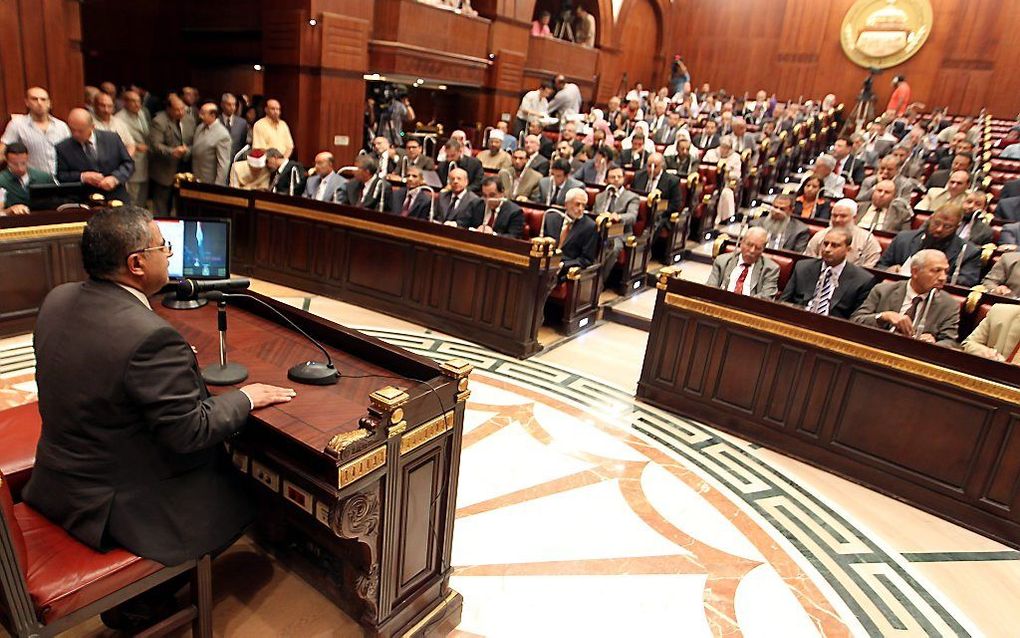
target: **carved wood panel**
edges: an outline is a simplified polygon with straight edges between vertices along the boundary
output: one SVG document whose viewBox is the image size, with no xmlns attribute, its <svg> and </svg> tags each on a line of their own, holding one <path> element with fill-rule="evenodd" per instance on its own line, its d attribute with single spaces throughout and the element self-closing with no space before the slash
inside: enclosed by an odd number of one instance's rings
<svg viewBox="0 0 1020 638">
<path fill-rule="evenodd" d="M 55 280 L 53 268 L 53 246 L 47 243 L 27 243 L 12 249 L 5 248 L 0 254 L 0 273 L 4 280 L 4 294 L 0 296 L 0 320 L 5 320 L 35 315 L 47 293 L 59 282 Z"/>
</svg>

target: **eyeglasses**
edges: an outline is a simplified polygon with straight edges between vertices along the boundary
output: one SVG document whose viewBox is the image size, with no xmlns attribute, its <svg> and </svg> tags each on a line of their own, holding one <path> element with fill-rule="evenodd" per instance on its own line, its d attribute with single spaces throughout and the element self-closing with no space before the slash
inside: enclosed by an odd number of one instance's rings
<svg viewBox="0 0 1020 638">
<path fill-rule="evenodd" d="M 162 244 L 158 246 L 149 247 L 132 251 L 128 255 L 128 256 L 139 253 L 143 253 L 151 251 L 161 251 L 165 250 L 170 257 L 173 253 L 172 243 L 164 238 Z"/>
</svg>

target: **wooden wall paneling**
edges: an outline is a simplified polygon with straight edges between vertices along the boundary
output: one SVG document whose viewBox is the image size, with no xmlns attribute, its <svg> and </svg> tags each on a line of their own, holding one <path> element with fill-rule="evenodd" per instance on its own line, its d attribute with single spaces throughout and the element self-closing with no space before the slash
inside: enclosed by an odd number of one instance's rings
<svg viewBox="0 0 1020 638">
<path fill-rule="evenodd" d="M 0 320 L 7 320 L 36 315 L 47 293 L 58 283 L 54 277 L 53 264 L 53 245 L 45 242 L 27 242 L 16 247 L 6 248 L 0 256 L 0 270 L 7 282 L 16 282 L 16 288 L 6 289 L 0 300 Z"/>
<path fill-rule="evenodd" d="M 648 90 L 661 79 L 663 58 L 662 53 L 662 22 L 657 5 L 651 0 L 628 0 L 620 10 L 619 33 L 616 45 L 620 50 L 622 67 L 627 76 L 628 89 L 641 81 Z"/>
<path fill-rule="evenodd" d="M 7 0 L 0 3 L 0 108 L 0 117 L 6 123 L 9 113 L 25 113 L 24 95 L 27 88 L 24 70 L 24 53 L 21 36 L 19 2 Z"/>
<path fill-rule="evenodd" d="M 530 89 L 524 85 L 523 74 L 526 60 L 524 54 L 514 50 L 499 49 L 491 67 L 489 84 L 493 89 L 492 109 L 488 121 L 493 122 L 497 121 L 507 114 L 511 123 L 515 117 L 523 92 Z"/>
<path fill-rule="evenodd" d="M 987 487 L 982 487 L 980 495 L 983 500 L 1004 509 L 1015 511 L 1020 507 L 1020 462 L 1020 414 L 1013 413 L 1009 417 L 1002 444 L 999 449 L 999 453 L 989 467 Z"/>
</svg>

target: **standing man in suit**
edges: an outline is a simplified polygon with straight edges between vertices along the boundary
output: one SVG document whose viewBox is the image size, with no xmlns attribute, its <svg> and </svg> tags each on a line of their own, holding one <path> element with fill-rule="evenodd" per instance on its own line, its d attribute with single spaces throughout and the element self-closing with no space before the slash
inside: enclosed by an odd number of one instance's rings
<svg viewBox="0 0 1020 638">
<path fill-rule="evenodd" d="M 459 226 L 487 234 L 491 234 L 522 239 L 525 221 L 523 210 L 517 204 L 505 198 L 501 182 L 496 176 L 487 176 L 482 183 L 482 194 L 483 206 L 475 206 L 461 214 L 457 220 Z"/>
<path fill-rule="evenodd" d="M 150 128 L 149 151 L 149 169 L 151 181 L 150 188 L 154 207 L 160 214 L 169 214 L 171 210 L 172 188 L 175 176 L 191 158 L 191 148 L 194 137 L 194 128 L 189 120 L 184 118 L 184 102 L 175 96 L 169 96 L 166 109 L 154 117 Z"/>
<path fill-rule="evenodd" d="M 220 105 L 221 110 L 220 121 L 231 137 L 230 157 L 232 163 L 246 143 L 249 133 L 249 126 L 246 120 L 237 112 L 238 106 L 237 98 L 232 93 L 223 93 Z"/>
<path fill-rule="evenodd" d="M 34 184 L 54 184 L 52 175 L 29 166 L 29 155 L 27 147 L 20 142 L 13 142 L 5 147 L 4 152 L 7 167 L 0 172 L 0 188 L 5 191 L 3 199 L 0 203 L 0 216 L 29 214 L 31 201 L 28 187 Z"/>
<path fill-rule="evenodd" d="M 225 184 L 229 177 L 231 137 L 228 131 L 219 120 L 217 107 L 211 101 L 202 105 L 198 110 L 199 123 L 195 133 L 192 149 L 192 171 L 199 182 L 211 184 Z"/>
<path fill-rule="evenodd" d="M 608 278 L 624 246 L 624 239 L 634 233 L 634 225 L 637 221 L 640 202 L 640 197 L 625 187 L 624 180 L 624 173 L 622 167 L 614 166 L 609 169 L 607 177 L 607 187 L 596 196 L 593 211 L 597 215 L 608 214 L 611 221 L 615 224 L 623 224 L 624 230 L 622 235 L 614 237 L 604 265 L 602 274 L 604 281 Z"/>
<path fill-rule="evenodd" d="M 57 144 L 55 148 L 57 157 L 57 180 L 62 183 L 81 183 L 90 188 L 92 192 L 102 194 L 109 200 L 131 201 L 125 186 L 134 170 L 134 163 L 117 133 L 95 130 L 92 116 L 86 109 L 76 108 L 69 113 L 67 123 L 71 133 L 71 137 Z"/>
<path fill-rule="evenodd" d="M 905 281 L 887 281 L 875 286 L 863 304 L 852 314 L 851 321 L 885 330 L 889 330 L 911 338 L 948 347 L 956 347 L 959 319 L 959 303 L 941 290 L 947 281 L 949 262 L 941 251 L 926 248 L 914 255 L 910 265 L 910 279 Z"/>
<path fill-rule="evenodd" d="M 538 188 L 532 192 L 531 201 L 548 206 L 564 206 L 566 193 L 572 188 L 583 188 L 583 183 L 570 176 L 570 166 L 567 160 L 557 159 L 551 163 L 548 177 L 544 177 L 539 181 Z"/>
<path fill-rule="evenodd" d="M 285 158 L 279 149 L 271 148 L 266 150 L 266 160 L 267 168 L 270 172 L 269 190 L 278 194 L 301 195 L 305 189 L 306 171 L 298 162 Z"/>
<path fill-rule="evenodd" d="M 753 221 L 751 226 L 763 228 L 769 236 L 768 244 L 769 248 L 803 252 L 807 247 L 811 234 L 806 224 L 792 216 L 794 198 L 791 194 L 781 193 L 775 197 L 767 216 Z"/>
<path fill-rule="evenodd" d="M 388 211 L 391 204 L 391 189 L 386 180 L 378 175 L 378 166 L 372 158 L 367 156 L 361 156 L 356 161 L 357 168 L 352 179 L 347 181 L 342 190 L 343 195 L 341 203 L 376 210 Z"/>
<path fill-rule="evenodd" d="M 904 200 L 895 197 L 895 183 L 891 180 L 882 180 L 875 184 L 867 201 L 862 201 L 858 198 L 858 208 L 856 216 L 856 223 L 860 228 L 897 232 L 910 229 L 913 215 L 912 211 Z"/>
<path fill-rule="evenodd" d="M 720 255 L 714 260 L 711 273 L 705 285 L 736 293 L 773 301 L 778 293 L 779 266 L 763 254 L 768 237 L 768 233 L 760 227 L 751 227 L 741 240 L 737 251 Z"/>
<path fill-rule="evenodd" d="M 929 219 L 926 227 L 920 229 L 900 232 L 889 245 L 878 263 L 878 267 L 893 272 L 906 273 L 909 269 L 912 256 L 924 249 L 935 249 L 944 253 L 950 265 L 948 277 L 950 283 L 968 287 L 978 284 L 981 268 L 980 249 L 960 238 L 956 233 L 960 223 L 962 209 L 958 206 L 947 206 L 934 213 Z"/>
<path fill-rule="evenodd" d="M 431 192 L 422 188 L 424 181 L 421 169 L 417 167 L 408 167 L 407 172 L 405 186 L 395 190 L 393 200 L 395 205 L 393 209 L 395 213 L 401 216 L 429 221 L 435 210 L 433 196 Z"/>
<path fill-rule="evenodd" d="M 143 107 L 141 97 L 137 92 L 129 90 L 123 93 L 122 98 L 124 108 L 113 116 L 123 123 L 131 136 L 135 147 L 132 157 L 135 164 L 134 171 L 126 187 L 133 203 L 144 208 L 148 200 L 149 184 L 149 143 L 150 117 Z"/>
<path fill-rule="evenodd" d="M 969 353 L 1016 366 L 1020 364 L 1020 304 L 995 304 L 989 311 L 987 315 L 977 327 L 963 342 L 963 350 Z"/>
<path fill-rule="evenodd" d="M 130 205 L 98 211 L 90 218 L 82 235 L 82 261 L 88 280 L 60 285 L 48 294 L 39 313 L 34 334 L 39 405 L 43 425 L 32 476 L 24 491 L 25 502 L 89 547 L 101 552 L 117 547 L 169 566 L 221 551 L 234 542 L 252 520 L 254 512 L 247 491 L 227 459 L 222 442 L 243 428 L 251 411 L 292 399 L 294 391 L 256 383 L 212 397 L 202 381 L 195 355 L 181 334 L 152 310 L 148 298 L 165 286 L 172 249 L 147 211 Z"/>
<path fill-rule="evenodd" d="M 583 188 L 572 188 L 565 196 L 565 214 L 546 213 L 543 222 L 543 236 L 555 238 L 556 246 L 563 254 L 558 278 L 564 279 L 571 268 L 576 267 L 583 269 L 594 264 L 598 254 L 598 244 L 599 238 L 595 222 L 584 213 L 587 202 L 587 194 Z"/>
<path fill-rule="evenodd" d="M 848 319 L 864 301 L 874 284 L 874 278 L 869 272 L 850 263 L 847 258 L 853 237 L 847 229 L 837 227 L 818 233 L 822 235 L 820 259 L 804 259 L 796 263 L 791 278 L 783 292 L 781 300 L 806 308 L 809 312 Z"/>
<path fill-rule="evenodd" d="M 465 153 L 463 145 L 455 139 L 450 139 L 444 146 L 446 158 L 438 167 L 438 173 L 441 183 L 448 184 L 449 176 L 453 169 L 459 168 L 465 171 L 468 176 L 468 188 L 475 193 L 479 191 L 484 172 L 481 162 Z"/>
<path fill-rule="evenodd" d="M 518 201 L 528 200 L 537 188 L 542 176 L 539 172 L 527 166 L 529 158 L 526 150 L 518 148 L 511 153 L 512 167 L 499 172 L 499 178 L 503 186 L 503 190 L 509 198 Z"/>
<path fill-rule="evenodd" d="M 334 202 L 337 195 L 338 190 L 342 188 L 346 180 L 342 176 L 335 172 L 334 159 L 332 153 L 323 151 L 315 156 L 315 173 L 307 179 L 303 193 L 303 197 L 319 201 Z"/>
<path fill-rule="evenodd" d="M 1004 254 L 998 259 L 982 282 L 983 286 L 990 292 L 997 295 L 1009 297 L 1020 297 L 1020 252 L 1015 251 Z"/>
<path fill-rule="evenodd" d="M 461 168 L 455 168 L 450 171 L 448 189 L 443 190 L 438 198 L 435 214 L 437 220 L 450 225 L 457 225 L 459 218 L 473 218 L 476 214 L 476 209 L 484 205 L 481 199 L 473 192 L 468 189 L 468 172 Z"/>
</svg>

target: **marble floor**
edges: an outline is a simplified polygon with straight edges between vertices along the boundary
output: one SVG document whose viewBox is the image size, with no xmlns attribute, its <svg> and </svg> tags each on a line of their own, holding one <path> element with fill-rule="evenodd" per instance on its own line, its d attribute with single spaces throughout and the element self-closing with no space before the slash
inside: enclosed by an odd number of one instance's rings
<svg viewBox="0 0 1020 638">
<path fill-rule="evenodd" d="M 583 334 L 564 341 L 551 331 L 541 334 L 547 350 L 523 362 L 447 335 L 338 301 L 258 281 L 254 289 L 435 359 L 466 358 L 475 365 L 466 419 L 451 584 L 464 598 L 463 618 L 455 637 L 747 636 L 752 637 L 845 636 L 1016 636 L 1020 631 L 1020 552 L 818 469 L 633 400 L 647 338 L 646 332 L 604 320 Z M 358 628 L 311 587 L 245 538 L 216 562 L 215 631 L 220 636 L 357 636 Z M 0 340 L 0 408 L 34 399 L 34 363 L 29 336 Z M 654 289 L 612 304 L 629 313 L 650 318 L 656 297 Z M 687 263 L 681 276 L 704 281 L 708 265 Z M 82 636 L 107 636 L 97 620 L 73 633 Z"/>
</svg>

